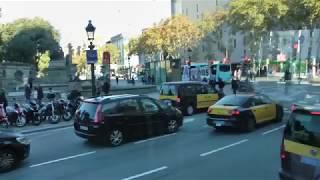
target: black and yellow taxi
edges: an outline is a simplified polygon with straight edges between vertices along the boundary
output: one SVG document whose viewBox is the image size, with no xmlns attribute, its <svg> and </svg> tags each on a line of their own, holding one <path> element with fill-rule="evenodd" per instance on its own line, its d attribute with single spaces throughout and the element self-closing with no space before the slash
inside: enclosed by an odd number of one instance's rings
<svg viewBox="0 0 320 180">
<path fill-rule="evenodd" d="M 280 179 L 285 180 L 289 179 L 296 180 L 320 180 L 320 105 L 301 105 L 303 104 L 297 105 L 294 104 L 291 108 L 292 111 L 290 115 L 284 131 L 280 154 L 281 162 L 281 168 L 279 173 Z"/>
<path fill-rule="evenodd" d="M 253 131 L 257 124 L 266 123 L 264 122 L 273 121 L 278 122 L 282 120 L 283 114 L 283 107 L 273 101 L 268 97 L 264 95 L 254 94 L 253 95 L 247 94 L 244 95 L 229 95 L 224 97 L 213 105 L 208 108 L 207 124 L 217 129 L 224 127 L 236 127 L 241 129 L 245 131 Z"/>
<path fill-rule="evenodd" d="M 168 104 L 173 106 L 179 109 L 183 112 L 188 115 L 192 115 L 197 109 L 201 109 L 205 108 L 206 109 L 211 105 L 215 103 L 219 98 L 217 91 L 213 88 L 210 87 L 207 83 L 195 81 L 180 81 L 178 82 L 169 82 L 161 84 L 160 93 L 160 99 Z"/>
</svg>

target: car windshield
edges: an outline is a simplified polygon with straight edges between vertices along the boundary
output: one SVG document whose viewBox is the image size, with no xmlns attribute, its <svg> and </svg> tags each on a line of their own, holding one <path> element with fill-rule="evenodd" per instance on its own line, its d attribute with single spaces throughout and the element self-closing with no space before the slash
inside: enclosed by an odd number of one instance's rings
<svg viewBox="0 0 320 180">
<path fill-rule="evenodd" d="M 168 85 L 164 84 L 166 85 L 162 85 L 160 89 L 160 95 L 175 96 L 178 94 L 177 91 L 177 85 Z"/>
<path fill-rule="evenodd" d="M 248 98 L 244 96 L 237 96 L 232 95 L 224 97 L 222 99 L 215 103 L 215 105 L 230 106 L 241 106 L 247 102 L 248 100 Z"/>
<path fill-rule="evenodd" d="M 220 64 L 219 69 L 220 71 L 225 72 L 229 72 L 231 67 L 229 66 L 231 65 L 228 65 Z"/>
<path fill-rule="evenodd" d="M 318 115 L 313 115 L 308 112 L 294 112 L 290 117 L 290 119 L 288 123 L 288 126 L 285 131 L 285 137 L 290 140 L 292 140 L 296 142 L 317 147 L 320 147 L 320 116 Z"/>
</svg>

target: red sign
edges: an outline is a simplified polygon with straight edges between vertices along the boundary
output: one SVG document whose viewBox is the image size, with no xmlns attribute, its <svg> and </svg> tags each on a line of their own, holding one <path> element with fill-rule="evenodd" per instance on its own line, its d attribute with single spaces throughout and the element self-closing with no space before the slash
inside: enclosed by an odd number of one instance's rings
<svg viewBox="0 0 320 180">
<path fill-rule="evenodd" d="M 294 43 L 293 48 L 296 49 L 298 48 L 298 43 Z"/>
<path fill-rule="evenodd" d="M 110 53 L 108 52 L 103 52 L 103 62 L 101 63 L 106 64 L 110 64 Z"/>
</svg>

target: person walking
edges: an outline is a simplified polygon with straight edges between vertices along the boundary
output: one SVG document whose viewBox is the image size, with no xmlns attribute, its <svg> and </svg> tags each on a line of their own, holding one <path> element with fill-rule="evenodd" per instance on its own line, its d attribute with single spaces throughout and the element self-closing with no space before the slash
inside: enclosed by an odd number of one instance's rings
<svg viewBox="0 0 320 180">
<path fill-rule="evenodd" d="M 218 84 L 219 90 L 218 95 L 219 93 L 219 98 L 222 98 L 224 95 L 223 89 L 225 85 L 225 84 L 221 78 L 219 76 L 218 80 Z"/>
<path fill-rule="evenodd" d="M 36 88 L 37 95 L 36 100 L 37 98 L 37 103 L 40 105 L 42 103 L 42 99 L 44 98 L 43 90 L 41 86 L 40 87 L 40 83 Z"/>
<path fill-rule="evenodd" d="M 26 83 L 25 88 L 25 96 L 27 103 L 30 103 L 31 97 L 31 89 L 28 83 L 27 85 Z"/>
<path fill-rule="evenodd" d="M 233 76 L 231 83 L 231 87 L 233 91 L 233 93 L 235 96 L 239 87 L 239 83 L 237 79 L 234 77 Z"/>
<path fill-rule="evenodd" d="M 132 76 L 131 80 L 134 87 L 135 83 L 135 80 L 133 76 Z"/>
<path fill-rule="evenodd" d="M 103 85 L 103 91 L 105 95 L 109 94 L 110 88 L 110 82 L 109 84 L 108 80 L 105 80 L 104 84 Z"/>
<path fill-rule="evenodd" d="M 5 90 L 3 89 L 1 89 L 0 94 L 0 104 L 2 104 L 4 109 L 5 114 L 6 112 L 6 107 L 8 106 L 8 102 L 5 94 Z"/>
<path fill-rule="evenodd" d="M 119 82 L 119 77 L 117 75 L 116 77 L 116 82 L 117 86 Z"/>
</svg>

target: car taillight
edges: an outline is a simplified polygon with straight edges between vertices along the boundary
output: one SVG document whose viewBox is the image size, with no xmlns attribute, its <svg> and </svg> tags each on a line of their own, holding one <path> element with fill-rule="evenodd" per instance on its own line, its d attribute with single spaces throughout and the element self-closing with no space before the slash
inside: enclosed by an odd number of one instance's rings
<svg viewBox="0 0 320 180">
<path fill-rule="evenodd" d="M 297 105 L 292 105 L 291 108 L 291 112 L 295 111 L 297 107 L 295 106 Z"/>
<path fill-rule="evenodd" d="M 320 112 L 310 112 L 310 114 L 315 115 L 320 115 Z"/>
<path fill-rule="evenodd" d="M 209 107 L 207 111 L 207 113 L 211 113 L 213 109 Z"/>
<path fill-rule="evenodd" d="M 178 96 L 176 99 L 176 102 L 180 103 L 181 100 Z"/>
<path fill-rule="evenodd" d="M 95 116 L 94 123 L 103 123 L 103 118 L 102 105 L 98 105 Z"/>
<path fill-rule="evenodd" d="M 235 115 L 240 115 L 240 111 L 238 110 L 232 110 L 232 113 L 230 114 Z"/>
</svg>

